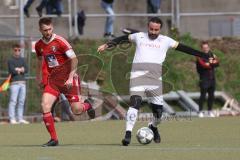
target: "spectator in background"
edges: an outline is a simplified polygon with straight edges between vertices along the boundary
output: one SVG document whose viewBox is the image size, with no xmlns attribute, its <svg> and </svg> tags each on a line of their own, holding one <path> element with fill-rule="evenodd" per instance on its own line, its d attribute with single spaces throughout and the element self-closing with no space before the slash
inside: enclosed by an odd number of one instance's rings
<svg viewBox="0 0 240 160">
<path fill-rule="evenodd" d="M 83 35 L 84 28 L 86 19 L 86 16 L 84 10 L 81 10 L 81 11 L 77 13 L 77 23 L 78 31 L 80 35 Z"/>
<path fill-rule="evenodd" d="M 50 0 L 42 0 L 41 2 L 36 8 L 37 14 L 38 12 L 39 17 L 42 17 L 42 10 L 45 8 L 47 8 L 49 1 L 52 1 Z"/>
<path fill-rule="evenodd" d="M 13 55 L 8 61 L 8 66 L 9 74 L 13 75 L 12 76 L 10 86 L 10 99 L 8 108 L 9 110 L 8 114 L 9 112 L 10 123 L 12 124 L 16 124 L 20 123 L 25 124 L 29 124 L 29 122 L 23 119 L 24 107 L 25 100 L 26 94 L 26 88 L 25 73 L 27 73 L 28 69 L 25 61 L 24 58 L 20 57 L 20 49 L 21 49 L 20 45 L 17 44 L 13 46 Z M 17 118 L 16 120 L 15 114 L 15 110 L 17 106 Z"/>
<path fill-rule="evenodd" d="M 41 17 L 42 16 L 42 12 L 43 8 L 47 6 L 48 2 L 48 0 L 42 0 L 40 4 L 38 4 L 40 5 L 36 7 L 36 11 L 37 11 L 39 16 Z M 35 0 L 28 0 L 25 5 L 24 8 L 24 14 L 27 16 L 25 17 L 30 17 L 29 10 L 28 11 L 29 8 Z"/>
<path fill-rule="evenodd" d="M 27 16 L 25 17 L 30 17 L 29 11 L 28 10 L 29 8 L 35 0 L 28 0 L 25 5 L 24 8 L 24 14 Z"/>
<path fill-rule="evenodd" d="M 214 101 L 214 95 L 216 82 L 215 81 L 215 68 L 218 67 L 219 63 L 219 62 L 216 55 L 213 54 L 210 50 L 210 49 L 209 45 L 207 41 L 205 41 L 201 43 L 201 49 L 204 53 L 209 55 L 209 60 L 198 57 L 196 63 L 197 71 L 199 75 L 200 80 L 199 84 L 200 88 L 200 92 L 199 107 L 199 117 L 204 117 L 204 115 L 202 111 L 206 96 L 206 93 L 208 93 L 208 113 L 210 117 L 214 117 L 214 114 L 211 112 L 213 103 Z"/>
<path fill-rule="evenodd" d="M 63 7 L 62 0 L 50 0 L 48 1 L 47 10 L 47 14 L 55 14 L 59 16 L 61 16 L 61 15 L 63 12 Z"/>
<path fill-rule="evenodd" d="M 115 20 L 114 15 L 115 14 L 113 8 L 113 4 L 114 0 L 102 0 L 101 2 L 101 6 L 109 16 L 106 19 L 105 27 L 104 32 L 104 37 L 107 38 L 114 38 L 113 30 L 114 18 Z"/>
<path fill-rule="evenodd" d="M 147 13 L 160 13 L 160 10 L 161 0 L 147 0 Z"/>
<path fill-rule="evenodd" d="M 39 17 L 42 17 L 44 7 L 45 9 L 46 7 L 46 13 L 49 14 L 55 14 L 59 16 L 63 13 L 63 8 L 62 1 L 60 0 L 41 0 L 41 2 L 36 8 L 37 14 L 38 12 Z M 29 10 L 28 11 L 29 8 L 35 0 L 28 0 L 25 5 L 24 8 L 24 14 L 28 17 L 30 17 Z"/>
</svg>

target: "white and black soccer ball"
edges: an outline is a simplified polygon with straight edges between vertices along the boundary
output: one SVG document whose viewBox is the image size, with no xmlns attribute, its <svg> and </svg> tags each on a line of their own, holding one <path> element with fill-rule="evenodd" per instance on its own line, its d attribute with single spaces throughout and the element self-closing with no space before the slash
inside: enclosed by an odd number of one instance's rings
<svg viewBox="0 0 240 160">
<path fill-rule="evenodd" d="M 147 144 L 151 143 L 151 142 L 153 139 L 154 135 L 151 129 L 147 127 L 144 127 L 140 128 L 137 132 L 136 137 L 139 143 L 142 144 Z"/>
</svg>

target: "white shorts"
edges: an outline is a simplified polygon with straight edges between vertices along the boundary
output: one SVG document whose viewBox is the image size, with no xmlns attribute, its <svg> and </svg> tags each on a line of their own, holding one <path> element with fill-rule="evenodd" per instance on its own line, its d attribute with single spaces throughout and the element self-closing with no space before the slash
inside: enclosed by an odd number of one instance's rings
<svg viewBox="0 0 240 160">
<path fill-rule="evenodd" d="M 148 76 L 143 76 L 147 74 L 145 73 L 147 72 L 131 72 L 130 85 L 130 95 L 138 95 L 145 99 L 146 98 L 147 98 L 149 103 L 151 103 L 159 105 L 163 105 L 162 86 L 162 81 L 161 77 L 158 79 L 154 77 Z"/>
</svg>

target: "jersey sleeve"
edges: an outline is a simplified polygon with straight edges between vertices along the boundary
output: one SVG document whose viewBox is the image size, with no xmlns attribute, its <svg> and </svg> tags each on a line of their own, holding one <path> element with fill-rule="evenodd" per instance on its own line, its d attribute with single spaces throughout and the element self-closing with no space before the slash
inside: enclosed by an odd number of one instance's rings
<svg viewBox="0 0 240 160">
<path fill-rule="evenodd" d="M 128 37 L 128 39 L 132 42 L 136 42 L 137 40 L 138 33 L 133 33 L 135 34 L 130 34 Z"/>
<path fill-rule="evenodd" d="M 173 39 L 169 37 L 167 37 L 168 44 L 169 48 L 176 48 L 177 47 L 179 42 L 178 42 Z"/>
<path fill-rule="evenodd" d="M 60 44 L 60 48 L 63 53 L 67 53 L 65 52 L 69 50 L 73 48 L 72 47 L 67 41 L 68 40 L 66 40 L 62 37 L 58 36 L 58 40 Z"/>
</svg>

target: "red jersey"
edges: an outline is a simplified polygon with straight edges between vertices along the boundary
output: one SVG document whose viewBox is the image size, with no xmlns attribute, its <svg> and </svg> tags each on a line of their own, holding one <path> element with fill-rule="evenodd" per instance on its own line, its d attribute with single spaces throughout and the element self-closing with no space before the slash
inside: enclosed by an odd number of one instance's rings
<svg viewBox="0 0 240 160">
<path fill-rule="evenodd" d="M 80 79 L 77 75 L 73 79 L 73 86 L 69 89 L 65 84 L 65 83 L 68 78 L 72 68 L 71 67 L 71 59 L 67 57 L 66 52 L 72 48 L 68 42 L 63 38 L 62 37 L 55 34 L 53 34 L 53 35 L 49 42 L 45 42 L 42 38 L 36 43 L 35 48 L 37 56 L 41 56 L 43 57 L 42 68 L 42 82 L 44 85 L 44 93 L 49 93 L 57 97 L 58 97 L 60 93 L 62 93 L 66 96 L 70 103 L 71 102 L 78 102 L 82 100 L 79 98 L 80 90 Z"/>
<path fill-rule="evenodd" d="M 67 57 L 66 52 L 67 51 L 72 48 L 70 44 L 63 38 L 62 37 L 55 34 L 53 34 L 53 35 L 49 42 L 47 42 L 42 39 L 41 39 L 36 43 L 35 48 L 37 56 L 41 56 L 43 57 L 42 68 L 42 84 L 45 85 L 49 84 L 50 86 L 56 90 L 59 90 L 64 87 L 64 84 L 68 78 L 69 74 L 71 71 L 71 59 Z"/>
<path fill-rule="evenodd" d="M 49 73 L 56 67 L 63 65 L 69 59 L 65 53 L 70 49 L 72 49 L 71 45 L 62 37 L 58 35 L 54 34 L 53 35 L 50 41 L 49 42 L 43 41 L 45 40 L 41 39 L 36 43 L 35 48 L 37 56 L 42 56 L 44 61 L 47 66 L 48 67 L 44 67 L 41 69 L 47 68 L 47 71 Z M 42 71 L 45 72 L 47 72 L 46 71 Z"/>
</svg>

